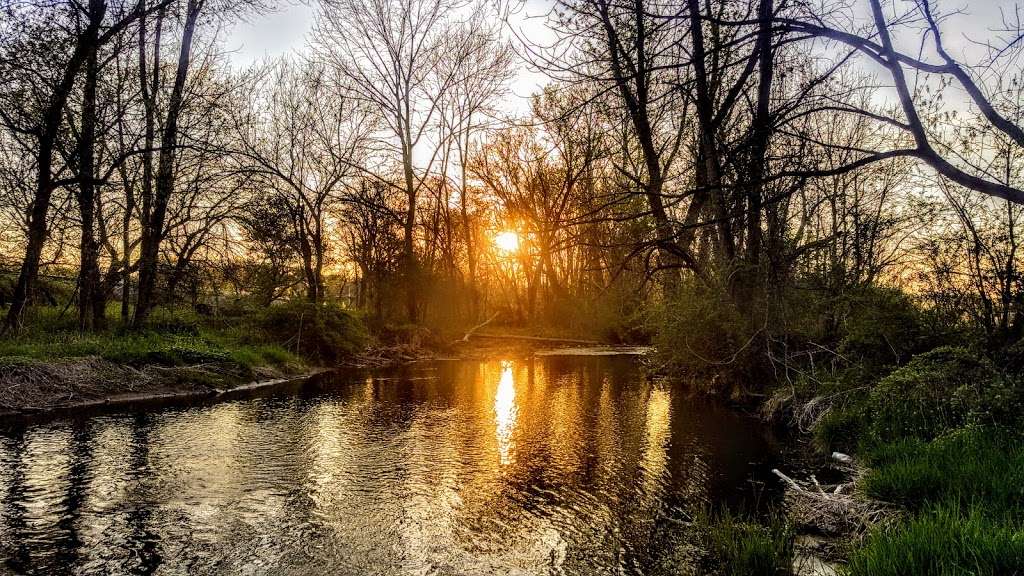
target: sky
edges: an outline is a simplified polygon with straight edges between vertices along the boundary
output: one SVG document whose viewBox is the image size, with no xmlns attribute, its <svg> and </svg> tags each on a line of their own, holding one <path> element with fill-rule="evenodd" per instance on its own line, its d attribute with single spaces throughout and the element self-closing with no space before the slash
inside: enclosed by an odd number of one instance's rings
<svg viewBox="0 0 1024 576">
<path fill-rule="evenodd" d="M 244 67 L 265 58 L 272 58 L 287 54 L 301 54 L 308 49 L 308 36 L 315 18 L 316 2 L 300 3 L 282 1 L 280 9 L 234 24 L 225 34 L 233 63 L 239 67 Z M 968 3 L 958 0 L 939 0 L 938 4 L 945 13 L 960 11 L 943 24 L 944 41 L 952 54 L 969 62 L 974 61 L 983 52 L 976 43 L 995 38 L 992 29 L 1001 27 L 1004 13 L 1010 21 L 1015 20 L 1015 3 L 1020 0 L 973 0 Z M 519 70 L 502 107 L 511 115 L 522 115 L 528 111 L 528 98 L 547 82 L 543 73 L 528 70 L 524 64 L 520 64 Z M 534 41 L 550 39 L 551 33 L 544 24 L 542 16 L 547 12 L 551 0 L 527 0 L 525 9 L 510 19 L 510 24 L 520 36 Z M 854 9 L 859 17 L 868 18 L 870 14 L 864 3 Z M 916 50 L 916 46 L 903 45 L 903 49 L 912 52 Z M 907 5 L 906 0 L 897 0 L 896 6 Z"/>
<path fill-rule="evenodd" d="M 316 3 L 295 3 L 281 2 L 282 6 L 278 10 L 234 24 L 224 35 L 234 66 L 245 67 L 264 59 L 290 54 L 300 55 L 308 49 L 308 38 L 315 20 Z M 505 112 L 511 115 L 523 115 L 529 111 L 529 97 L 547 83 L 547 77 L 539 72 L 529 70 L 523 63 L 519 63 L 517 72 L 503 106 Z M 547 12 L 546 0 L 527 0 L 525 10 L 510 17 L 510 25 L 515 27 L 516 33 L 533 41 L 549 38 L 551 33 L 544 25 L 541 16 Z"/>
</svg>

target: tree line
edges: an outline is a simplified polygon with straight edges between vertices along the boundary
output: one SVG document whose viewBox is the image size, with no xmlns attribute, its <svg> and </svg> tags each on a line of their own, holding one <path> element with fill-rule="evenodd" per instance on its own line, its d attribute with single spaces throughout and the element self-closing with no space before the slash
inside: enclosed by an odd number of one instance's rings
<svg viewBox="0 0 1024 576">
<path fill-rule="evenodd" d="M 499 311 L 519 320 L 584 325 L 632 317 L 635 311 L 700 290 L 715 290 L 751 321 L 750 342 L 769 344 L 786 315 L 774 302 L 795 286 L 837 297 L 864 286 L 893 282 L 927 295 L 932 305 L 972 319 L 995 341 L 1013 341 L 1023 330 L 1016 225 L 1024 195 L 1017 182 L 1024 136 L 1021 126 L 1020 22 L 1009 21 L 969 51 L 947 40 L 960 15 L 936 0 L 883 1 L 697 0 L 557 0 L 544 20 L 554 40 L 538 42 L 508 22 L 523 6 L 451 0 L 322 0 L 305 53 L 238 69 L 224 51 L 223 26 L 276 8 L 255 0 L 12 0 L 4 4 L 0 28 L 0 216 L 4 221 L 2 265 L 10 277 L 6 329 L 18 331 L 52 275 L 70 278 L 81 330 L 103 329 L 109 304 L 119 301 L 122 322 L 141 328 L 157 305 L 187 300 L 208 306 L 211 297 L 244 298 L 266 305 L 290 296 L 321 302 L 340 299 L 382 321 L 475 323 Z M 550 82 L 530 99 L 529 113 L 511 118 L 504 104 L 518 67 L 543 70 Z M 505 251 L 493 241 L 502 230 L 515 232 L 519 248 Z"/>
</svg>

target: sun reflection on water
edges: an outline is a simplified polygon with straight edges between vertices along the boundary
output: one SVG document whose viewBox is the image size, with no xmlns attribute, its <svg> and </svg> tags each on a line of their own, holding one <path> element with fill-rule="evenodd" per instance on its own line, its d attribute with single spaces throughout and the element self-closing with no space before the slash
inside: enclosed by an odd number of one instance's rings
<svg viewBox="0 0 1024 576">
<path fill-rule="evenodd" d="M 495 396 L 494 407 L 496 426 L 496 435 L 501 465 L 507 465 L 513 463 L 514 459 L 513 451 L 515 446 L 513 435 L 518 415 L 518 409 L 515 399 L 515 389 L 513 365 L 512 361 L 501 361 L 501 374 Z"/>
</svg>

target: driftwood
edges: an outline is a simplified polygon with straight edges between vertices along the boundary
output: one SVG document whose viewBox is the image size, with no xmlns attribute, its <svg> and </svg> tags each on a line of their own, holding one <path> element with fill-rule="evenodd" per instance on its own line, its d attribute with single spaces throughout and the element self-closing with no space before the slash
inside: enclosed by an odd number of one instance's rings
<svg viewBox="0 0 1024 576">
<path fill-rule="evenodd" d="M 476 331 L 486 326 L 496 319 L 499 314 L 497 312 L 488 319 L 482 323 L 475 326 L 465 333 L 462 339 L 454 341 L 456 344 L 461 343 L 465 343 L 469 341 L 470 337 L 472 337 Z"/>
<path fill-rule="evenodd" d="M 849 481 L 833 485 L 822 485 L 814 475 L 810 475 L 809 481 L 799 481 L 774 468 L 771 472 L 786 484 L 785 503 L 789 515 L 796 524 L 827 534 L 836 535 L 861 535 L 871 526 L 891 516 L 891 507 L 884 503 L 869 499 L 851 489 L 864 473 L 864 469 L 856 465 L 851 457 L 837 452 L 832 458 L 850 475 Z"/>
<path fill-rule="evenodd" d="M 506 334 L 484 334 L 474 334 L 473 337 L 486 339 L 509 340 L 544 343 L 557 344 L 568 344 L 591 345 L 599 346 L 605 344 L 599 341 L 592 340 L 546 337 L 529 336 Z"/>
</svg>

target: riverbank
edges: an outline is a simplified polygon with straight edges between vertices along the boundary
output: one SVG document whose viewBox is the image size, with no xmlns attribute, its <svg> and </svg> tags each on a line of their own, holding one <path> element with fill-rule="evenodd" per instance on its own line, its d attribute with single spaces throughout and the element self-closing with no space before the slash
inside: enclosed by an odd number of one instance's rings
<svg viewBox="0 0 1024 576">
<path fill-rule="evenodd" d="M 848 576 L 949 575 L 987 575 L 1024 574 L 1024 430 L 1020 366 L 1008 354 L 996 361 L 974 349 L 945 346 L 918 354 L 901 366 L 878 371 L 868 377 L 801 382 L 778 390 L 762 407 L 762 416 L 784 429 L 788 451 L 777 474 L 787 489 L 782 512 L 790 532 L 773 531 L 781 540 L 774 547 L 788 552 L 774 559 L 778 574 L 843 574 Z M 763 534 L 778 519 L 760 519 Z M 734 574 L 759 574 L 764 572 L 739 570 Z M 863 366 L 852 367 L 864 374 Z"/>
<path fill-rule="evenodd" d="M 110 330 L 80 333 L 73 325 L 73 318 L 63 316 L 55 308 L 41 308 L 30 330 L 0 338 L 0 418 L 21 416 L 37 418 L 100 407 L 130 408 L 177 402 L 208 401 L 265 388 L 287 386 L 321 372 L 341 368 L 377 368 L 429 359 L 525 358 L 543 347 L 578 345 L 583 341 L 508 335 L 450 341 L 421 327 L 389 328 L 369 339 L 363 326 L 342 310 L 285 305 L 266 311 L 205 318 L 188 309 L 159 310 L 145 330 L 129 330 L 112 318 Z"/>
<path fill-rule="evenodd" d="M 101 406 L 147 405 L 155 402 L 180 401 L 211 398 L 256 385 L 268 385 L 308 376 L 322 370 L 299 356 L 275 346 L 250 346 L 210 333 L 184 335 L 151 333 L 142 334 L 101 335 L 55 334 L 48 338 L 23 338 L 4 341 L 0 348 L 0 417 L 53 414 Z"/>
<path fill-rule="evenodd" d="M 0 420 L 7 418 L 27 419 L 46 418 L 99 409 L 142 408 L 172 404 L 228 399 L 303 382 L 326 370 L 312 367 L 300 374 L 284 374 L 269 368 L 262 368 L 251 372 L 238 370 L 236 365 L 202 365 L 169 367 L 152 365 L 139 368 L 119 365 L 94 357 L 43 363 L 0 358 L 0 369 L 4 374 L 0 379 Z M 245 381 L 248 376 L 256 380 Z"/>
<path fill-rule="evenodd" d="M 351 362 L 366 351 L 370 341 L 360 320 L 340 307 L 295 301 L 260 309 L 251 307 L 223 308 L 215 314 L 201 314 L 190 308 L 162 308 L 155 311 L 143 327 L 124 326 L 114 310 L 109 310 L 106 330 L 79 332 L 73 317 L 57 307 L 33 308 L 33 317 L 24 330 L 0 336 L 0 414 L 35 414 L 101 405 L 125 405 L 170 399 L 210 398 L 249 386 L 290 380 Z"/>
</svg>

